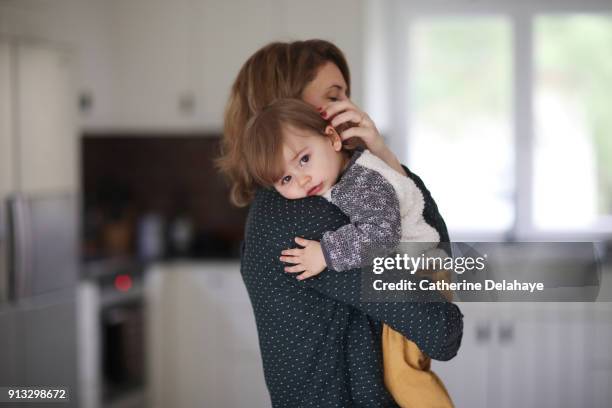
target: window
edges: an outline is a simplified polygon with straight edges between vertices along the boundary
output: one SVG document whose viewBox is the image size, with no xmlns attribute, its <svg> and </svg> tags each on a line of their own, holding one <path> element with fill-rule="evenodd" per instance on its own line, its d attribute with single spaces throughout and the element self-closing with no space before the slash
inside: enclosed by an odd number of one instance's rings
<svg viewBox="0 0 612 408">
<path fill-rule="evenodd" d="M 505 18 L 495 17 L 449 18 L 420 18 L 411 26 L 409 42 L 413 75 L 409 95 L 413 112 L 406 125 L 409 129 L 408 163 L 415 171 L 427 175 L 427 181 L 435 198 L 441 203 L 450 229 L 503 230 L 511 227 L 514 215 L 512 199 L 514 191 L 511 95 L 511 26 Z"/>
<path fill-rule="evenodd" d="M 402 161 L 423 178 L 434 197 L 455 239 L 474 236 L 501 237 L 510 234 L 520 239 L 543 237 L 596 237 L 612 235 L 612 114 L 610 98 L 612 91 L 612 6 L 603 0 L 586 0 L 570 7 L 557 0 L 515 4 L 498 1 L 485 2 L 433 0 L 425 3 L 408 0 L 400 2 L 371 2 L 370 7 L 377 21 L 371 24 L 366 55 L 376 56 L 377 63 L 368 62 L 365 108 L 371 108 L 375 122 L 381 106 L 390 107 L 381 120 L 383 132 Z"/>
<path fill-rule="evenodd" d="M 585 15 L 541 15 L 534 19 L 535 64 L 534 87 L 534 103 L 535 123 L 533 205 L 535 227 L 545 229 L 589 228 L 596 229 L 612 212 L 612 17 Z"/>
</svg>

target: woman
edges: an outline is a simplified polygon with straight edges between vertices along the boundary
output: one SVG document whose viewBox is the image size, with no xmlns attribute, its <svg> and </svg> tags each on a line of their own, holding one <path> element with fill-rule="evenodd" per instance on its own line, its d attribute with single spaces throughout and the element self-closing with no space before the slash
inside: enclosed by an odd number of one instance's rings
<svg viewBox="0 0 612 408">
<path fill-rule="evenodd" d="M 397 406 L 385 388 L 382 373 L 381 336 L 383 322 L 411 339 L 431 358 L 446 360 L 456 355 L 462 335 L 462 315 L 454 304 L 439 302 L 405 303 L 364 303 L 360 297 L 361 271 L 321 274 L 318 278 L 299 281 L 284 272 L 279 257 L 280 251 L 293 245 L 294 236 L 320 240 L 322 233 L 348 223 L 347 217 L 324 199 L 317 197 L 288 201 L 274 191 L 257 190 L 244 165 L 240 148 L 245 126 L 250 117 L 277 98 L 300 98 L 319 109 L 323 117 L 331 118 L 334 126 L 350 121 L 358 125 L 342 132 L 343 141 L 358 136 L 371 151 L 397 170 L 405 172 L 424 193 L 426 221 L 438 230 L 442 241 L 449 241 L 446 228 L 434 202 L 420 179 L 402 166 L 386 146 L 370 118 L 350 102 L 350 73 L 342 52 L 331 43 L 319 40 L 288 43 L 273 43 L 257 51 L 242 67 L 232 89 L 225 116 L 224 151 L 219 165 L 232 182 L 232 201 L 239 206 L 251 203 L 243 244 L 241 272 L 254 309 L 267 384 L 274 407 L 393 407 Z"/>
</svg>

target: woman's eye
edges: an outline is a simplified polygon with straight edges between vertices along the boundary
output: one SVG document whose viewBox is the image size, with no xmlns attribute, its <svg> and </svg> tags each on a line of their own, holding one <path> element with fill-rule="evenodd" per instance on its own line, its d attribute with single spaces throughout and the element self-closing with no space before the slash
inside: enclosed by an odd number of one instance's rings
<svg viewBox="0 0 612 408">
<path fill-rule="evenodd" d="M 328 99 L 333 102 L 340 100 L 336 97 L 329 97 Z"/>
<path fill-rule="evenodd" d="M 304 155 L 303 157 L 302 155 L 301 162 L 302 163 L 307 163 L 309 160 L 309 155 Z"/>
<path fill-rule="evenodd" d="M 291 180 L 291 176 L 288 175 L 288 176 L 283 177 L 281 181 L 281 184 L 284 185 L 290 182 Z"/>
</svg>

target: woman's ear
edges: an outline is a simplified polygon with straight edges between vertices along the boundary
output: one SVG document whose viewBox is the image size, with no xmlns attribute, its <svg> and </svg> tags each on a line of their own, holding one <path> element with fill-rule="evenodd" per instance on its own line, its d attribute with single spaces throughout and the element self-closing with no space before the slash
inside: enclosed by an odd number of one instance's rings
<svg viewBox="0 0 612 408">
<path fill-rule="evenodd" d="M 335 151 L 339 152 L 342 148 L 342 141 L 341 137 L 337 132 L 333 126 L 329 125 L 325 128 L 325 134 L 329 137 L 333 147 Z"/>
</svg>

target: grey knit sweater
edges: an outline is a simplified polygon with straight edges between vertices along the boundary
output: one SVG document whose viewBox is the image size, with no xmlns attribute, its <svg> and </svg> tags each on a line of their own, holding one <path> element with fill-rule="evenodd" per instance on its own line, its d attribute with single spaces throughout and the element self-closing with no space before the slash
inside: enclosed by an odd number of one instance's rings
<svg viewBox="0 0 612 408">
<path fill-rule="evenodd" d="M 400 242 L 413 242 L 412 247 L 420 253 L 436 246 L 441 241 L 437 231 L 425 221 L 423 214 L 424 208 L 424 199 L 421 191 L 410 178 L 395 171 L 379 158 L 367 150 L 355 152 L 339 180 L 324 196 L 350 218 L 350 223 L 334 231 L 327 232 L 322 236 L 321 245 L 328 268 L 338 271 L 343 271 L 362 267 L 368 264 L 374 254 L 387 254 L 393 251 Z"/>
</svg>

